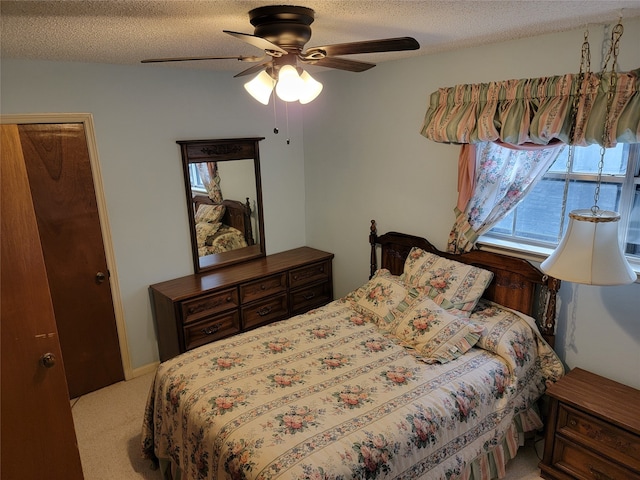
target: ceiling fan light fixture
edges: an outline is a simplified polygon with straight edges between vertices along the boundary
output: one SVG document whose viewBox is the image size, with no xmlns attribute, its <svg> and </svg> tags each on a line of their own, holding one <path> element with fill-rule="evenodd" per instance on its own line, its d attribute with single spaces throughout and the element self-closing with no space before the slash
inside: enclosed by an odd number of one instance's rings
<svg viewBox="0 0 640 480">
<path fill-rule="evenodd" d="M 245 88 L 250 95 L 262 104 L 266 105 L 269 103 L 269 99 L 274 88 L 274 81 L 270 75 L 264 70 L 250 81 L 244 84 Z"/>
<path fill-rule="evenodd" d="M 321 92 L 323 88 L 322 83 L 318 82 L 307 72 L 303 70 L 301 75 L 298 75 L 297 68 L 287 65 L 280 69 L 277 83 L 267 71 L 263 71 L 257 75 L 250 81 L 244 84 L 245 88 L 250 95 L 264 105 L 268 104 L 272 93 L 275 87 L 278 97 L 284 101 L 289 102 L 299 101 L 302 104 L 306 104 L 314 100 Z"/>
<path fill-rule="evenodd" d="M 298 101 L 303 90 L 304 86 L 304 81 L 302 80 L 295 67 L 289 65 L 285 65 L 279 69 L 278 80 L 275 89 L 277 94 L 280 99 L 286 102 L 291 102 Z"/>
<path fill-rule="evenodd" d="M 304 83 L 304 86 L 300 95 L 299 102 L 302 104 L 306 104 L 314 100 L 321 92 L 323 88 L 322 83 L 316 81 L 308 72 L 304 71 L 300 76 Z"/>
</svg>

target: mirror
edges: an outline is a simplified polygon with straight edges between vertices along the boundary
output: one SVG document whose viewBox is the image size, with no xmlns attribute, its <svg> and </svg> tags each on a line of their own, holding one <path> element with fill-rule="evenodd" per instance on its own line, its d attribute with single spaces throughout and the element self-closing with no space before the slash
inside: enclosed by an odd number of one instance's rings
<svg viewBox="0 0 640 480">
<path fill-rule="evenodd" d="M 260 169 L 258 144 L 263 138 L 251 138 L 177 141 L 181 149 L 194 269 L 198 273 L 264 256 L 265 248 Z"/>
</svg>

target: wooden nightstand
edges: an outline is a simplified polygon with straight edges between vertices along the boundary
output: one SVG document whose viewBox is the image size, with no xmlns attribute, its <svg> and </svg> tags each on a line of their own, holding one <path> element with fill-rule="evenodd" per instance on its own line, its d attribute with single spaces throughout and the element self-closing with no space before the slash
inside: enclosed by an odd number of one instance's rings
<svg viewBox="0 0 640 480">
<path fill-rule="evenodd" d="M 546 429 L 544 456 L 540 465 L 542 478 L 557 480 L 579 479 L 584 480 L 623 480 L 640 479 L 640 391 L 578 368 L 575 368 L 547 390 L 551 403 Z"/>
</svg>

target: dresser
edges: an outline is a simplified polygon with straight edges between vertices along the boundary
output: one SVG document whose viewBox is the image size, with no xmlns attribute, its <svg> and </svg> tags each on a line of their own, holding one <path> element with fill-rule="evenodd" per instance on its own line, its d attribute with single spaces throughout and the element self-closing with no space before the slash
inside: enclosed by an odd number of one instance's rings
<svg viewBox="0 0 640 480">
<path fill-rule="evenodd" d="M 301 247 L 295 249 L 199 274 L 191 275 L 151 285 L 150 290 L 153 313 L 157 330 L 160 360 L 164 361 L 193 348 L 260 326 L 296 315 L 325 304 L 333 299 L 332 266 L 333 254 L 308 247 Z"/>
<path fill-rule="evenodd" d="M 540 465 L 542 478 L 561 480 L 575 479 L 586 480 L 625 480 L 640 479 L 640 391 L 576 367 L 546 391 L 551 400 L 546 429 L 544 456 Z"/>
</svg>

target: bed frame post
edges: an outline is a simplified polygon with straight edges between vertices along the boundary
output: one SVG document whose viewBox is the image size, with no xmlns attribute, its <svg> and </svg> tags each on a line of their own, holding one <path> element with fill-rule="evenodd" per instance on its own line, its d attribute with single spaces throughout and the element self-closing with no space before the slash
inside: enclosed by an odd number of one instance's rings
<svg viewBox="0 0 640 480">
<path fill-rule="evenodd" d="M 251 218 L 251 213 L 252 213 L 250 200 L 249 197 L 246 197 L 245 209 L 244 214 L 244 234 L 248 245 L 251 246 L 255 245 L 255 241 L 253 237 Z"/>
<path fill-rule="evenodd" d="M 369 240 L 371 250 L 370 263 L 370 272 L 369 279 L 371 279 L 374 275 L 377 270 L 377 257 L 376 253 L 377 233 L 377 228 L 375 220 L 371 220 Z"/>
<path fill-rule="evenodd" d="M 557 307 L 557 295 L 561 284 L 561 280 L 551 277 L 545 276 L 543 279 L 545 285 L 548 291 L 548 299 L 546 305 L 546 309 L 539 314 L 543 315 L 540 324 L 540 330 L 542 335 L 552 348 L 555 348 L 556 313 Z"/>
</svg>

